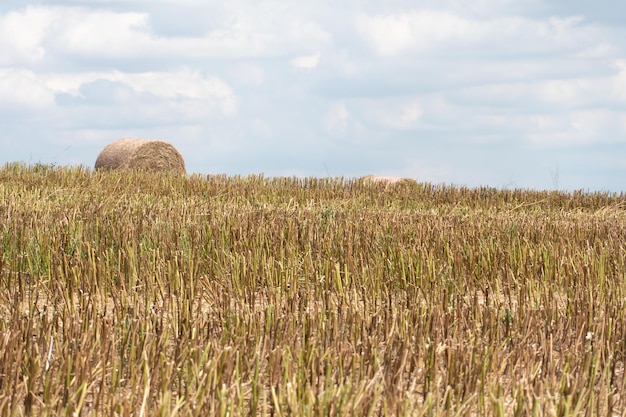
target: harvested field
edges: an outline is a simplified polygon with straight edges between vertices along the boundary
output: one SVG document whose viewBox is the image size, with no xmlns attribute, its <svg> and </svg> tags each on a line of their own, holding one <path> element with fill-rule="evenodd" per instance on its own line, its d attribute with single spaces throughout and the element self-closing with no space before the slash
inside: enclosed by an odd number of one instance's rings
<svg viewBox="0 0 626 417">
<path fill-rule="evenodd" d="M 0 171 L 0 415 L 112 415 L 253 416 L 286 415 L 310 416 L 377 415 L 389 416 L 622 415 L 626 410 L 624 363 L 626 344 L 626 196 L 602 193 L 477 189 L 420 183 L 382 193 L 358 179 L 180 176 L 138 171 L 114 171 L 104 177 L 85 169 L 10 164 Z"/>
</svg>

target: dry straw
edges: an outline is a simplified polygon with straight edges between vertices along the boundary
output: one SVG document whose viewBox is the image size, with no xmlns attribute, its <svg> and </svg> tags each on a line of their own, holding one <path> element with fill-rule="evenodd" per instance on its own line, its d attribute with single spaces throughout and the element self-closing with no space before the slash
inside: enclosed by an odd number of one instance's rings
<svg viewBox="0 0 626 417">
<path fill-rule="evenodd" d="M 416 182 L 415 180 L 408 178 L 388 176 L 381 176 L 370 175 L 362 177 L 362 181 L 366 184 L 370 185 L 377 184 L 382 184 L 388 187 L 399 185 L 406 185 L 415 184 Z"/>
<path fill-rule="evenodd" d="M 96 170 L 129 169 L 137 169 L 151 171 L 165 171 L 184 174 L 186 172 L 184 160 L 179 152 L 170 144 L 166 142 L 157 140 L 137 139 L 120 139 L 106 146 L 99 155 L 94 166 Z"/>
</svg>

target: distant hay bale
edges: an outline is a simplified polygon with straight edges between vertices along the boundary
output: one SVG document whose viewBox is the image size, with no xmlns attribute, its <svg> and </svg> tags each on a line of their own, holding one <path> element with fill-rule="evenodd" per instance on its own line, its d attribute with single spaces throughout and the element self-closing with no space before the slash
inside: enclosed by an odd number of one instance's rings
<svg viewBox="0 0 626 417">
<path fill-rule="evenodd" d="M 416 184 L 417 182 L 413 179 L 401 177 L 387 176 L 382 176 L 368 175 L 361 178 L 363 182 L 368 185 L 378 184 L 382 184 L 387 187 Z"/>
<path fill-rule="evenodd" d="M 170 144 L 166 142 L 157 140 L 137 139 L 120 139 L 106 146 L 99 155 L 94 166 L 96 170 L 135 169 L 150 171 L 158 171 L 185 174 L 186 170 L 184 160 L 179 152 Z"/>
</svg>

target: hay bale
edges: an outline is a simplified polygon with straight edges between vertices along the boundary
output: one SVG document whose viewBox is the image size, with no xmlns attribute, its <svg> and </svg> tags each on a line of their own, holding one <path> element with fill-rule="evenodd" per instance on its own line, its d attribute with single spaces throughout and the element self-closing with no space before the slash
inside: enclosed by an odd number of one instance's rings
<svg viewBox="0 0 626 417">
<path fill-rule="evenodd" d="M 137 139 L 120 139 L 106 146 L 99 155 L 94 166 L 96 170 L 129 169 L 137 169 L 149 171 L 163 171 L 185 174 L 186 170 L 184 161 L 180 153 L 170 144 L 166 142 L 157 140 Z"/>
<path fill-rule="evenodd" d="M 398 185 L 407 185 L 416 184 L 417 182 L 413 179 L 401 177 L 383 176 L 368 175 L 361 178 L 363 182 L 368 185 L 381 184 L 385 185 L 385 189 L 386 188 Z"/>
</svg>

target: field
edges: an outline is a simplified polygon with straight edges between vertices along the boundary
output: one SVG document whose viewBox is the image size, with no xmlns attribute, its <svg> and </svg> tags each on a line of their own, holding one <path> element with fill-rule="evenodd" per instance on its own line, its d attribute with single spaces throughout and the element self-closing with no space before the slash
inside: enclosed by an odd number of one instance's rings
<svg viewBox="0 0 626 417">
<path fill-rule="evenodd" d="M 12 164 L 0 168 L 0 415 L 273 416 L 439 416 L 538 416 L 621 415 L 625 412 L 626 296 L 626 196 L 606 193 L 506 190 L 414 183 L 387 187 L 354 179 L 179 176 L 133 172 L 93 173 L 87 168 Z"/>
</svg>

